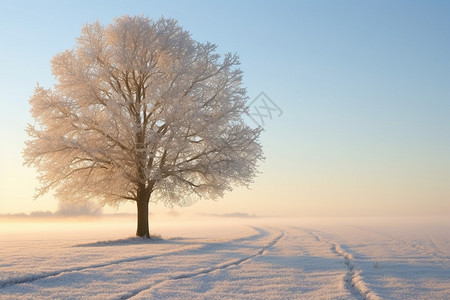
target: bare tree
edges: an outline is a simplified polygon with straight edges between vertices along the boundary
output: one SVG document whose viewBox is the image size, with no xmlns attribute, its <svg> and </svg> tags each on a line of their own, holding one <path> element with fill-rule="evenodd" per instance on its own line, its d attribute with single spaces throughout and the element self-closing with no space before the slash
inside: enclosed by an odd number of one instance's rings
<svg viewBox="0 0 450 300">
<path fill-rule="evenodd" d="M 241 83 L 242 73 L 237 67 L 239 63 L 236 55 L 227 54 L 221 59 L 214 44 L 197 42 L 173 20 L 162 18 L 156 21 L 143 17 L 122 16 L 106 27 L 96 23 L 85 25 L 75 47 L 58 54 L 51 60 L 52 72 L 57 81 L 53 89 L 44 89 L 38 85 L 30 101 L 34 125 L 28 124 L 27 131 L 31 138 L 26 144 L 24 153 L 25 165 L 37 167 L 41 184 L 37 197 L 53 189 L 59 201 L 80 202 L 96 199 L 102 203 L 116 206 L 125 201 L 135 201 L 137 205 L 137 236 L 149 237 L 148 216 L 148 202 L 163 202 L 167 205 L 186 205 L 202 197 L 215 198 L 220 197 L 235 184 L 247 186 L 257 173 L 257 162 L 263 159 L 262 148 L 258 141 L 261 129 L 252 129 L 244 123 L 242 116 L 246 111 L 246 92 Z"/>
</svg>

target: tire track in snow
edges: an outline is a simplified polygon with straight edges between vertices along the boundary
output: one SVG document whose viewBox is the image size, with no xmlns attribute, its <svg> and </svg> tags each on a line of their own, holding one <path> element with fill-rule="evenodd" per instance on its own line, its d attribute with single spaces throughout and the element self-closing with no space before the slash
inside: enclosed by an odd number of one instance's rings
<svg viewBox="0 0 450 300">
<path fill-rule="evenodd" d="M 215 271 L 223 270 L 233 266 L 237 266 L 241 264 L 258 256 L 263 255 L 266 250 L 273 246 L 284 236 L 284 232 L 281 232 L 278 236 L 274 238 L 271 242 L 266 245 L 253 254 L 245 257 L 232 260 L 224 262 L 208 268 L 203 268 L 177 275 L 157 281 L 139 288 L 133 290 L 117 298 L 122 300 L 129 299 L 136 296 L 141 293 L 152 289 L 166 282 L 176 280 L 193 278 L 194 277 L 211 273 Z"/>
<path fill-rule="evenodd" d="M 361 270 L 357 270 L 353 262 L 354 258 L 352 254 L 348 253 L 344 250 L 343 250 L 339 244 L 332 242 L 331 245 L 331 250 L 338 255 L 344 258 L 345 263 L 347 267 L 347 272 L 344 278 L 345 284 L 347 289 L 354 295 L 362 296 L 363 299 L 372 300 L 376 300 L 380 299 L 375 293 L 368 288 L 360 275 Z"/>
<path fill-rule="evenodd" d="M 159 254 L 131 257 L 109 261 L 109 262 L 98 263 L 85 266 L 80 266 L 39 273 L 33 274 L 29 274 L 22 276 L 0 280 L 0 290 L 12 286 L 19 284 L 28 283 L 47 278 L 57 276 L 62 274 L 76 272 L 85 270 L 94 269 L 131 262 L 141 261 L 156 258 L 168 256 L 190 251 L 195 251 L 215 246 L 234 241 L 257 240 L 263 239 L 262 238 L 267 235 L 267 231 L 260 228 L 252 227 L 258 233 L 245 237 L 241 237 L 224 242 L 208 243 L 197 243 L 197 244 L 172 251 Z"/>
<path fill-rule="evenodd" d="M 12 278 L 0 281 L 0 289 L 19 284 L 26 283 L 30 283 L 42 279 L 67 273 L 75 272 L 89 269 L 93 269 L 105 267 L 129 262 L 133 262 L 142 260 L 146 260 L 163 256 L 173 255 L 174 254 L 199 248 L 190 247 L 189 249 L 184 248 L 179 250 L 171 251 L 170 253 L 158 254 L 144 256 L 140 256 L 115 260 L 103 263 L 91 264 L 91 265 L 75 267 L 62 269 L 58 270 L 35 274 L 30 274 L 19 277 Z"/>
<path fill-rule="evenodd" d="M 316 234 L 313 230 L 307 228 L 299 227 L 292 227 L 292 228 L 300 230 L 306 233 L 312 237 L 313 237 L 316 242 L 323 242 L 328 243 L 328 242 L 324 240 L 321 236 Z"/>
<path fill-rule="evenodd" d="M 316 241 L 321 242 L 322 240 L 322 238 L 321 237 L 317 235 L 312 231 L 304 230 L 303 228 L 303 230 L 312 236 Z"/>
<path fill-rule="evenodd" d="M 369 300 L 379 300 L 380 298 L 372 291 L 367 287 L 360 274 L 362 270 L 357 270 L 354 263 L 354 259 L 353 255 L 349 253 L 342 249 L 340 245 L 334 242 L 329 242 L 325 240 L 320 236 L 316 234 L 313 230 L 303 228 L 299 228 L 310 235 L 318 242 L 324 242 L 332 246 L 329 248 L 336 254 L 342 257 L 347 267 L 347 271 L 344 277 L 345 286 L 350 293 L 356 296 L 362 297 L 362 299 Z"/>
<path fill-rule="evenodd" d="M 438 239 L 435 239 L 433 235 L 428 235 L 429 238 L 431 242 L 431 245 L 435 250 L 439 257 L 447 260 L 450 259 L 450 257 L 448 254 L 448 252 L 445 252 L 437 240 Z"/>
</svg>

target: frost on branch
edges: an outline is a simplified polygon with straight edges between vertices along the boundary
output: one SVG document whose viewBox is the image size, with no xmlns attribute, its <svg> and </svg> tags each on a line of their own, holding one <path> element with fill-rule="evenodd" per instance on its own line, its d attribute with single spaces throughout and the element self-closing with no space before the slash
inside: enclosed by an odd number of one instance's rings
<svg viewBox="0 0 450 300">
<path fill-rule="evenodd" d="M 258 161 L 263 159 L 262 150 L 258 141 L 260 130 L 251 128 L 243 122 L 242 117 L 246 110 L 246 92 L 241 83 L 243 73 L 236 67 L 239 63 L 236 55 L 228 54 L 222 57 L 216 54 L 216 45 L 198 43 L 171 18 L 152 21 L 147 18 L 123 16 L 107 27 L 97 23 L 85 25 L 74 49 L 58 53 L 51 61 L 53 74 L 58 82 L 51 90 L 38 85 L 30 101 L 34 125 L 28 125 L 27 131 L 31 138 L 26 144 L 24 155 L 26 165 L 37 167 L 41 184 L 40 195 L 52 189 L 61 200 L 79 202 L 95 199 L 114 206 L 126 200 L 163 202 L 167 205 L 184 205 L 201 197 L 214 198 L 220 196 L 233 185 L 248 185 L 256 174 Z"/>
</svg>

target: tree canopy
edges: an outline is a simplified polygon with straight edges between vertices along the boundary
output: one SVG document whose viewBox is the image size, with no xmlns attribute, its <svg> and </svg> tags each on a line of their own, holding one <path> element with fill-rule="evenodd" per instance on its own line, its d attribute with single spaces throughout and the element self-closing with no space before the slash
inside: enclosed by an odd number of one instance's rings
<svg viewBox="0 0 450 300">
<path fill-rule="evenodd" d="M 25 164 L 36 167 L 41 185 L 37 196 L 53 190 L 60 201 L 83 202 L 93 199 L 114 206 L 124 201 L 136 201 L 138 205 L 138 220 L 140 204 L 147 213 L 149 201 L 163 202 L 167 205 L 187 205 L 202 197 L 215 199 L 235 185 L 249 185 L 257 172 L 257 163 L 264 158 L 259 140 L 260 129 L 247 126 L 242 117 L 246 112 L 246 91 L 242 84 L 242 76 L 237 55 L 228 53 L 222 57 L 216 53 L 216 44 L 195 42 L 188 32 L 182 29 L 175 20 L 163 18 L 154 21 L 142 16 L 124 16 L 116 19 L 112 25 L 104 26 L 97 22 L 85 25 L 75 47 L 57 54 L 51 61 L 52 72 L 57 82 L 51 90 L 38 85 L 30 101 L 34 124 L 28 124 L 27 131 L 31 139 L 27 141 L 24 153 Z M 139 219 L 137 235 L 148 236 L 148 227 L 139 233 Z"/>
</svg>

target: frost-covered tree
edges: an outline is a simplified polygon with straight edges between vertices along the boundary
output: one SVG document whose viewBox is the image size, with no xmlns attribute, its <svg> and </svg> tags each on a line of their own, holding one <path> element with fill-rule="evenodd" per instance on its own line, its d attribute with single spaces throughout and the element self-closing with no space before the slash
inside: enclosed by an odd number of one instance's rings
<svg viewBox="0 0 450 300">
<path fill-rule="evenodd" d="M 94 199 L 114 207 L 125 201 L 135 201 L 137 205 L 137 236 L 149 237 L 148 216 L 148 201 L 184 206 L 202 197 L 213 198 L 220 197 L 235 184 L 247 186 L 257 173 L 257 162 L 263 158 L 262 148 L 258 141 L 260 130 L 251 128 L 244 123 L 242 116 L 246 111 L 246 92 L 241 83 L 242 73 L 237 67 L 239 63 L 236 55 L 227 54 L 222 58 L 218 55 L 214 44 L 197 42 L 173 20 L 162 18 L 156 21 L 143 17 L 124 16 L 105 27 L 98 22 L 84 26 L 75 48 L 57 54 L 51 62 L 56 83 L 53 89 L 45 89 L 38 84 L 30 101 L 34 125 L 28 125 L 27 131 L 31 138 L 26 144 L 24 153 L 25 165 L 37 167 L 41 184 L 37 197 L 52 189 L 59 200 L 80 203 Z"/>
</svg>

